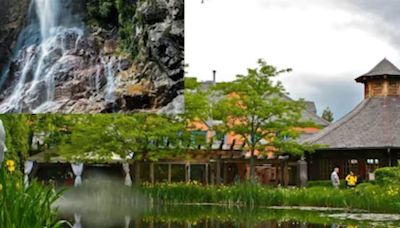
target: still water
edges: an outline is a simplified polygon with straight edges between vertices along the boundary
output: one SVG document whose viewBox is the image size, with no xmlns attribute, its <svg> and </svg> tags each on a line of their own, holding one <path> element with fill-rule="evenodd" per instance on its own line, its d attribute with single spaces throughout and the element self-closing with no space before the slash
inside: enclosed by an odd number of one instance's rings
<svg viewBox="0 0 400 228">
<path fill-rule="evenodd" d="M 69 222 L 65 227 L 84 228 L 136 228 L 140 227 L 151 228 L 163 227 L 167 228 L 174 227 L 190 228 L 194 227 L 209 228 L 242 228 L 261 227 L 265 228 L 286 227 L 295 227 L 304 228 L 313 227 L 317 228 L 324 227 L 334 228 L 339 227 L 355 228 L 368 227 L 400 227 L 400 222 L 393 219 L 378 218 L 369 220 L 365 218 L 359 219 L 354 219 L 358 214 L 349 214 L 342 211 L 325 211 L 305 210 L 231 207 L 203 205 L 158 205 L 142 195 L 134 192 L 129 188 L 112 184 L 98 183 L 66 191 L 62 199 L 57 202 L 56 206 L 61 217 Z M 353 219 L 348 219 L 349 215 L 353 216 Z M 358 215 L 366 215 L 361 213 Z"/>
</svg>

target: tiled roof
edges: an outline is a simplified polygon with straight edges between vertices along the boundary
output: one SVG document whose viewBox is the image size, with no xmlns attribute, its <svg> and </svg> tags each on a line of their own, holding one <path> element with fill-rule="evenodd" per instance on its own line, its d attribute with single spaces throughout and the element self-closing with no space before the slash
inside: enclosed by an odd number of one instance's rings
<svg viewBox="0 0 400 228">
<path fill-rule="evenodd" d="M 363 75 L 362 75 L 355 79 L 357 82 L 361 82 L 367 79 L 368 78 L 378 76 L 385 76 L 383 75 L 390 76 L 400 76 L 400 70 L 392 63 L 385 58 L 380 62 L 371 70 L 367 73 Z"/>
<path fill-rule="evenodd" d="M 341 119 L 322 130 L 316 134 L 304 140 L 304 142 L 323 145 L 327 145 L 332 149 L 349 149 L 372 148 L 400 148 L 400 96 L 389 96 L 387 97 L 374 97 L 363 100 L 360 104 L 349 113 Z"/>
</svg>

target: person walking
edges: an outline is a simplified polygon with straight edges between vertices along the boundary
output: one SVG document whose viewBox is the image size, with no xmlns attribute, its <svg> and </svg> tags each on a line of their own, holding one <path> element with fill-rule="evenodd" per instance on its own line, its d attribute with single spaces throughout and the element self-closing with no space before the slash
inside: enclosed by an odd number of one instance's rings
<svg viewBox="0 0 400 228">
<path fill-rule="evenodd" d="M 347 187 L 352 188 L 354 188 L 356 186 L 357 182 L 357 175 L 356 177 L 352 171 L 350 171 L 350 172 L 346 177 L 346 179 L 345 177 Z"/>
<path fill-rule="evenodd" d="M 331 181 L 334 188 L 338 189 L 340 184 L 340 180 L 338 175 L 339 173 L 339 168 L 337 167 L 336 166 L 331 174 Z"/>
</svg>

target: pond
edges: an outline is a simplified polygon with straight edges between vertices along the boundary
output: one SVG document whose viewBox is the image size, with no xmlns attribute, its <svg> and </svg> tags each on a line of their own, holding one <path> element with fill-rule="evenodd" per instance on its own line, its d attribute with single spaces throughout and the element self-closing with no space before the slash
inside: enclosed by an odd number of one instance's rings
<svg viewBox="0 0 400 228">
<path fill-rule="evenodd" d="M 317 208 L 260 208 L 226 207 L 214 205 L 157 205 L 149 199 L 129 188 L 108 183 L 97 183 L 68 190 L 56 204 L 61 217 L 71 223 L 65 227 L 84 228 L 108 228 L 147 227 L 151 228 L 160 227 L 180 227 L 184 228 L 191 227 L 217 228 L 250 227 L 261 227 L 265 228 L 274 227 L 297 227 L 301 228 L 312 227 L 358 227 L 400 227 L 400 215 L 376 214 L 371 214 L 363 212 L 355 212 L 351 213 L 341 210 L 324 210 Z"/>
</svg>

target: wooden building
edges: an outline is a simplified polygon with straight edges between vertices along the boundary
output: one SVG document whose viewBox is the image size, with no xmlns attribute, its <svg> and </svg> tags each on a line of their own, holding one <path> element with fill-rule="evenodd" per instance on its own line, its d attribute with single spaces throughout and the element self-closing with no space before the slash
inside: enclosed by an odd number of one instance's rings
<svg viewBox="0 0 400 228">
<path fill-rule="evenodd" d="M 386 59 L 384 59 L 367 73 L 356 78 L 355 81 L 364 84 L 364 99 L 350 112 L 338 121 L 305 140 L 307 142 L 327 146 L 326 148 L 317 150 L 314 154 L 308 154 L 309 179 L 314 180 L 329 179 L 330 174 L 335 165 L 340 168 L 340 177 L 343 178 L 350 170 L 364 179 L 374 179 L 374 170 L 380 167 L 389 166 L 396 166 L 398 162 L 400 147 L 400 70 Z"/>
<path fill-rule="evenodd" d="M 191 162 L 204 164 L 206 176 L 205 183 L 218 184 L 231 184 L 235 182 L 249 179 L 250 173 L 250 152 L 246 151 L 245 146 L 241 138 L 236 135 L 231 134 L 227 134 L 219 141 L 214 140 L 210 151 L 206 151 L 202 148 L 194 149 L 191 153 Z M 257 158 L 256 163 L 256 173 L 258 181 L 267 185 L 294 185 L 298 184 L 299 168 L 299 157 L 280 156 L 271 152 L 266 155 L 256 154 Z M 329 125 L 329 123 L 317 115 L 314 102 L 307 102 L 307 108 L 302 113 L 302 121 L 310 121 L 315 123 L 315 127 L 301 128 L 296 129 L 301 133 L 300 139 L 307 138 L 318 132 L 323 128 Z M 210 121 L 194 123 L 195 129 L 206 137 L 212 137 L 217 133 L 212 130 L 214 125 L 219 125 L 218 121 L 208 120 Z M 174 161 L 181 164 L 184 161 Z M 163 161 L 167 163 L 172 161 Z M 290 99 L 288 96 L 286 99 Z"/>
</svg>

